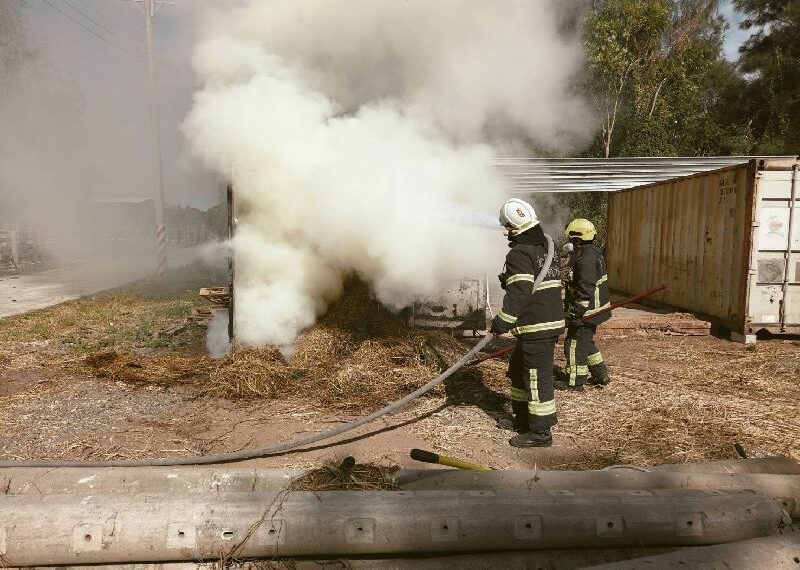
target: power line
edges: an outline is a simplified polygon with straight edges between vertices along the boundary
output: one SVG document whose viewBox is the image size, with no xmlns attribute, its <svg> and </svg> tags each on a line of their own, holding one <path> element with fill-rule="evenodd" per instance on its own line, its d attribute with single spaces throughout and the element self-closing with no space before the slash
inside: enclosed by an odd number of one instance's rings
<svg viewBox="0 0 800 570">
<path fill-rule="evenodd" d="M 103 30 L 113 35 L 114 35 L 114 32 L 93 18 L 76 7 L 68 0 L 60 0 L 65 4 L 70 7 L 74 11 L 90 22 L 94 24 Z"/>
<path fill-rule="evenodd" d="M 111 41 L 94 30 L 83 24 L 67 13 L 66 13 L 48 0 L 41 0 L 47 5 L 83 29 L 99 39 L 133 57 L 138 58 L 140 56 L 117 44 Z"/>
<path fill-rule="evenodd" d="M 96 25 L 103 30 L 107 31 L 112 37 L 116 35 L 123 45 L 134 48 L 142 49 L 142 45 L 135 40 L 133 42 L 128 38 L 118 36 L 115 32 L 93 18 L 77 7 L 69 0 L 60 0 L 67 6 L 86 20 Z"/>
<path fill-rule="evenodd" d="M 86 0 L 75 0 L 77 4 L 96 16 L 100 20 L 105 22 L 122 33 L 122 37 L 130 41 L 132 37 L 136 41 L 143 39 L 138 36 L 138 32 L 129 28 L 129 27 L 121 24 L 119 19 L 110 15 L 99 9 L 94 7 Z"/>
<path fill-rule="evenodd" d="M 144 10 L 139 6 L 137 1 L 136 0 L 132 0 L 130 3 L 133 9 L 142 13 L 144 13 Z M 144 21 L 138 20 L 137 19 L 137 23 L 142 30 L 146 32 L 146 25 Z"/>
</svg>

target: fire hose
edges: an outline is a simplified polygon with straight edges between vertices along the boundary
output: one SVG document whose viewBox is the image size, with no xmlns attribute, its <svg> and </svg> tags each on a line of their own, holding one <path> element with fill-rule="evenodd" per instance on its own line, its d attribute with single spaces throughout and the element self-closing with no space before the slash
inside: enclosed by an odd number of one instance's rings
<svg viewBox="0 0 800 570">
<path fill-rule="evenodd" d="M 41 467 L 53 468 L 136 467 L 193 465 L 230 463 L 270 456 L 328 439 L 353 430 L 401 408 L 441 383 L 461 368 L 469 363 L 470 359 L 492 340 L 494 335 L 489 333 L 455 363 L 446 370 L 424 385 L 401 399 L 391 403 L 369 415 L 359 418 L 327 431 L 299 438 L 267 447 L 228 453 L 199 456 L 129 460 L 91 461 L 44 461 L 38 460 L 24 461 L 0 461 L 0 468 Z M 546 235 L 548 243 L 547 257 L 540 273 L 536 278 L 533 285 L 533 292 L 537 289 L 548 272 L 554 256 L 554 244 L 550 237 Z"/>
<path fill-rule="evenodd" d="M 666 285 L 661 285 L 647 290 L 617 303 L 611 305 L 589 316 L 582 317 L 580 321 L 585 321 L 589 318 L 592 318 L 604 314 L 613 310 L 640 300 L 666 288 Z M 470 361 L 467 365 L 472 366 L 479 364 L 485 361 L 500 357 L 514 350 L 517 346 L 516 343 L 497 351 Z"/>
</svg>

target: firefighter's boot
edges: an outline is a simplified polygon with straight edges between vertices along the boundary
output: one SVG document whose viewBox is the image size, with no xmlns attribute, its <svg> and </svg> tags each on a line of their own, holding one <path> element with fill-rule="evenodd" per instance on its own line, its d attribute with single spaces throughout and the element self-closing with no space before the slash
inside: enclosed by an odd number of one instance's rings
<svg viewBox="0 0 800 570">
<path fill-rule="evenodd" d="M 592 376 L 587 380 L 589 384 L 600 387 L 603 387 L 609 384 L 611 380 L 608 374 L 603 374 L 596 376 Z"/>
<path fill-rule="evenodd" d="M 583 391 L 584 389 L 583 384 L 572 386 L 567 381 L 561 380 L 554 380 L 554 389 L 557 390 Z"/>
<path fill-rule="evenodd" d="M 509 441 L 509 445 L 520 448 L 543 447 L 548 447 L 552 445 L 552 436 L 549 429 L 546 431 L 531 431 L 512 437 Z"/>
</svg>

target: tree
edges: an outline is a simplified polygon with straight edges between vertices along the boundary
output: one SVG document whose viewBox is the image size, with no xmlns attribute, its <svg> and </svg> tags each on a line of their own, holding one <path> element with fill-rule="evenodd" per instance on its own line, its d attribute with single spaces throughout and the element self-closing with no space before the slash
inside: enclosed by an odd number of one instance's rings
<svg viewBox="0 0 800 570">
<path fill-rule="evenodd" d="M 594 100 L 598 115 L 598 139 L 587 155 L 604 157 L 623 156 L 657 156 L 747 154 L 754 144 L 746 121 L 741 120 L 730 101 L 742 98 L 744 82 L 735 69 L 722 55 L 722 42 L 726 24 L 718 12 L 719 0 L 593 0 L 591 9 L 584 18 L 584 39 L 587 62 L 585 85 L 587 96 Z M 574 217 L 584 217 L 594 221 L 602 237 L 605 230 L 607 193 L 584 193 L 564 196 L 561 200 Z"/>
<path fill-rule="evenodd" d="M 731 133 L 715 127 L 722 94 L 736 78 L 735 70 L 720 56 L 725 22 L 718 13 L 719 0 L 595 0 L 592 10 L 585 19 L 585 43 L 588 62 L 587 92 L 595 100 L 601 129 L 600 147 L 595 153 L 607 157 L 618 155 L 667 156 L 685 154 L 706 154 L 715 150 Z"/>
<path fill-rule="evenodd" d="M 19 0 L 6 0 L 0 3 L 0 92 L 7 91 L 14 82 L 20 71 L 24 62 L 34 56 L 34 52 L 29 47 L 22 13 L 23 3 Z"/>
<path fill-rule="evenodd" d="M 589 78 L 588 84 L 590 92 L 595 94 L 594 98 L 600 114 L 603 154 L 606 158 L 610 156 L 620 115 L 624 113 L 626 105 L 630 103 L 630 94 L 635 91 L 632 84 L 639 68 L 649 60 L 658 48 L 659 34 L 668 21 L 667 5 L 662 0 L 603 0 L 594 2 L 594 8 L 587 17 L 585 23 L 585 40 Z"/>
<path fill-rule="evenodd" d="M 755 151 L 761 154 L 800 154 L 800 39 L 800 0 L 735 0 L 735 7 L 745 15 L 742 27 L 752 32 L 751 38 L 740 48 L 739 70 L 747 76 L 747 83 L 741 103 L 741 111 L 752 131 L 752 135 L 756 142 Z"/>
</svg>

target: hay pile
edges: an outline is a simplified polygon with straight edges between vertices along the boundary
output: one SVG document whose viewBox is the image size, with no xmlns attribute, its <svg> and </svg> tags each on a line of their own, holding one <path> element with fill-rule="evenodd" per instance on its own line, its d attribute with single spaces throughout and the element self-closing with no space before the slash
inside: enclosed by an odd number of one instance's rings
<svg viewBox="0 0 800 570">
<path fill-rule="evenodd" d="M 393 475 L 399 468 L 367 463 L 363 464 L 355 463 L 348 467 L 345 459 L 345 463 L 329 461 L 318 467 L 291 481 L 288 490 L 293 491 L 378 490 L 396 490 L 397 486 L 393 483 Z"/>
<path fill-rule="evenodd" d="M 300 336 L 288 361 L 276 347 L 256 348 L 237 347 L 226 357 L 215 361 L 207 357 L 172 353 L 159 356 L 143 356 L 131 351 L 112 350 L 93 353 L 83 359 L 82 367 L 98 377 L 131 384 L 155 383 L 160 384 L 195 381 L 211 396 L 233 398 L 301 399 L 331 409 L 359 412 L 381 406 L 406 395 L 438 374 L 466 351 L 465 345 L 444 332 L 421 331 L 409 328 L 402 316 L 395 315 L 370 298 L 368 286 L 354 280 L 348 284 L 343 295 L 320 321 Z"/>
<path fill-rule="evenodd" d="M 210 394 L 227 397 L 298 397 L 318 403 L 325 408 L 358 411 L 377 407 L 399 398 L 431 379 L 466 349 L 461 343 L 445 333 L 413 330 L 406 325 L 402 316 L 393 314 L 373 300 L 366 285 L 357 281 L 350 281 L 340 299 L 332 305 L 326 315 L 298 339 L 290 362 L 286 361 L 276 349 L 257 350 L 240 348 L 219 361 L 210 375 L 208 389 Z"/>
<path fill-rule="evenodd" d="M 211 396 L 237 398 L 246 397 L 261 397 L 275 399 L 284 398 L 292 395 L 292 382 L 297 374 L 289 365 L 278 349 L 271 347 L 263 349 L 244 349 L 236 350 L 221 360 L 213 361 L 208 373 L 207 382 L 204 389 Z"/>
</svg>

